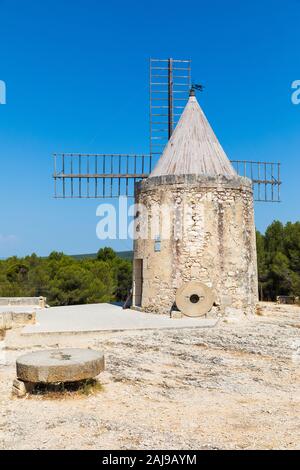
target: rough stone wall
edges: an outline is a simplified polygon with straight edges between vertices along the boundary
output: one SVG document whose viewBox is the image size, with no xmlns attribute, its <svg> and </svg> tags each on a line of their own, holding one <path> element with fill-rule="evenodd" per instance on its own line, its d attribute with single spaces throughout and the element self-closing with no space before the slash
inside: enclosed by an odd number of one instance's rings
<svg viewBox="0 0 300 470">
<path fill-rule="evenodd" d="M 12 312 L 6 311 L 8 312 L 0 312 L 0 331 L 2 330 L 6 330 L 14 328 L 16 328 L 29 324 L 34 324 L 36 321 L 36 313 L 35 311 L 29 312 Z"/>
<path fill-rule="evenodd" d="M 138 231 L 147 218 L 148 226 L 146 239 L 136 239 L 134 246 L 134 259 L 143 259 L 143 284 L 141 308 L 146 311 L 168 314 L 174 304 L 176 291 L 183 283 L 194 280 L 203 282 L 214 290 L 215 302 L 221 313 L 234 315 L 249 314 L 253 313 L 258 300 L 256 248 L 252 189 L 250 180 L 241 177 L 229 178 L 221 177 L 213 178 L 191 175 L 150 178 L 139 183 L 136 188 L 136 203 L 144 205 L 147 209 L 147 217 L 143 219 L 143 214 L 136 218 L 136 226 Z M 154 231 L 150 231 L 156 208 L 167 207 L 170 214 L 170 226 L 168 227 L 166 210 L 161 215 Z M 160 251 L 155 251 L 155 238 L 160 237 Z M 135 300 L 135 280 L 133 301 Z"/>
</svg>

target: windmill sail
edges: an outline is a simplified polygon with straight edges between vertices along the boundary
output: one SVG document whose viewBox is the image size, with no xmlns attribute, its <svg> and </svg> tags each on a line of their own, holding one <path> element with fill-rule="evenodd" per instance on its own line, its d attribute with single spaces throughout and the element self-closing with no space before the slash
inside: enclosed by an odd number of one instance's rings
<svg viewBox="0 0 300 470">
<path fill-rule="evenodd" d="M 54 165 L 54 198 L 109 198 L 123 196 L 134 197 L 134 189 L 136 181 L 160 174 L 183 172 L 202 174 L 221 174 L 246 176 L 252 180 L 255 200 L 266 202 L 279 202 L 281 185 L 280 174 L 280 163 L 265 162 L 229 160 L 217 139 L 196 99 L 189 98 L 189 91 L 191 87 L 191 61 L 172 59 L 150 59 L 150 155 L 109 154 L 57 153 L 53 155 Z M 182 138 L 186 126 L 191 130 Z M 176 138 L 176 151 L 173 145 Z"/>
</svg>

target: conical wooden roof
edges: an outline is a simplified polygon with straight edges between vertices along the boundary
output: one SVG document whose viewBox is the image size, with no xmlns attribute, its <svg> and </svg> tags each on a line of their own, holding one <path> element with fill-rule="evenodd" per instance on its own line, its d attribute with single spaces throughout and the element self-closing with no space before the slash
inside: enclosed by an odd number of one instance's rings
<svg viewBox="0 0 300 470">
<path fill-rule="evenodd" d="M 182 175 L 191 174 L 213 176 L 224 175 L 222 176 L 233 177 L 237 175 L 202 110 L 195 96 L 190 96 L 189 100 L 175 129 L 159 160 L 150 175 L 152 177 L 167 175 Z"/>
</svg>

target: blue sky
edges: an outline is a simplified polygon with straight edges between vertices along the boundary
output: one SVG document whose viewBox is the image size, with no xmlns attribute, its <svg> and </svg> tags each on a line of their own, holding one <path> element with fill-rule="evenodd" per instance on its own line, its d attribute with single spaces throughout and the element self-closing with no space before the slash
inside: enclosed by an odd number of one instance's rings
<svg viewBox="0 0 300 470">
<path fill-rule="evenodd" d="M 300 0 L 264 0 L 248 2 L 233 0 L 190 1 L 185 4 L 181 1 L 116 1 L 106 2 L 91 0 L 38 1 L 0 0 L 0 79 L 7 83 L 7 105 L 0 105 L 0 157 L 1 161 L 0 186 L 0 257 L 35 253 L 45 255 L 54 250 L 72 253 L 94 252 L 105 244 L 120 250 L 131 249 L 130 241 L 102 242 L 96 238 L 96 210 L 99 200 L 53 200 L 52 166 L 51 153 L 56 152 L 127 152 L 148 153 L 148 57 L 192 58 L 193 79 L 206 85 L 205 91 L 200 97 L 201 104 L 230 159 L 282 161 L 282 204 L 256 203 L 256 225 L 262 231 L 274 219 L 299 221 L 300 127 L 300 105 L 296 106 L 291 103 L 291 83 L 300 78 Z"/>
</svg>

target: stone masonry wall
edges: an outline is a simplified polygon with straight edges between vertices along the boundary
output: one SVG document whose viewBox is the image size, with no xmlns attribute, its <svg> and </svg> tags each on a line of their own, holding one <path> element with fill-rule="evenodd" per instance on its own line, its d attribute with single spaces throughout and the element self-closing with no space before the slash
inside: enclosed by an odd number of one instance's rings
<svg viewBox="0 0 300 470">
<path fill-rule="evenodd" d="M 258 300 L 256 248 L 252 189 L 250 180 L 240 177 L 228 179 L 224 177 L 211 178 L 189 175 L 180 177 L 176 176 L 150 178 L 139 183 L 136 189 L 136 202 L 147 207 L 147 215 L 140 214 L 135 221 L 138 232 L 147 219 L 148 224 L 146 239 L 136 239 L 134 246 L 134 259 L 143 259 L 143 284 L 141 308 L 146 311 L 168 314 L 174 304 L 176 291 L 182 284 L 194 280 L 203 282 L 214 290 L 215 302 L 221 313 L 234 315 L 249 314 L 253 313 Z M 154 216 L 163 207 L 163 211 L 151 232 Z M 156 243 L 155 238 L 160 240 L 160 251 L 155 251 Z M 134 276 L 134 300 L 135 298 L 135 274 Z M 169 212 L 170 224 L 166 223 Z"/>
</svg>

